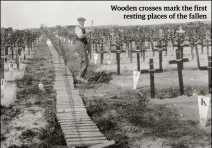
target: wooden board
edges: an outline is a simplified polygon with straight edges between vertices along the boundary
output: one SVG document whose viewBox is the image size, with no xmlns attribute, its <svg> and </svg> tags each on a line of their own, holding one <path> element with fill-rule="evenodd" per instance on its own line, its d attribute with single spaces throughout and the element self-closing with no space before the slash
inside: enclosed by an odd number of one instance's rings
<svg viewBox="0 0 212 148">
<path fill-rule="evenodd" d="M 68 67 L 66 66 L 62 57 L 61 57 L 56 56 L 52 59 L 55 71 L 55 76 L 56 76 L 54 84 L 54 88 L 57 94 L 56 99 L 57 118 L 62 130 L 67 143 L 68 147 L 85 147 L 92 146 L 98 144 L 103 144 L 107 142 L 108 142 L 104 136 L 100 131 L 96 125 L 90 118 L 87 114 L 87 111 L 85 107 L 82 99 L 79 95 L 79 90 L 75 89 L 73 84 L 74 80 L 73 81 L 73 76 Z M 52 46 L 50 51 L 52 52 L 52 56 L 58 53 L 54 47 Z"/>
</svg>

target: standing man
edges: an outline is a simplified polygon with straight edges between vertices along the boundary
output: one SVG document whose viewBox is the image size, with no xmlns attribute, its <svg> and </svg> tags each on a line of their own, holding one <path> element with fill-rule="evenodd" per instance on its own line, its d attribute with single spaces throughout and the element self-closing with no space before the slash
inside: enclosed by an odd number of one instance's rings
<svg viewBox="0 0 212 148">
<path fill-rule="evenodd" d="M 88 47 L 86 35 L 87 36 L 93 31 L 89 31 L 86 33 L 84 26 L 84 21 L 85 23 L 86 19 L 82 17 L 78 17 L 80 18 L 77 18 L 79 25 L 76 26 L 75 31 L 76 40 L 75 45 L 75 49 L 78 53 L 80 58 L 80 70 L 78 76 L 76 76 L 76 80 L 80 81 L 84 83 L 87 83 L 87 80 L 84 79 L 85 74 L 86 74 L 89 63 L 87 49 L 88 51 Z"/>
</svg>

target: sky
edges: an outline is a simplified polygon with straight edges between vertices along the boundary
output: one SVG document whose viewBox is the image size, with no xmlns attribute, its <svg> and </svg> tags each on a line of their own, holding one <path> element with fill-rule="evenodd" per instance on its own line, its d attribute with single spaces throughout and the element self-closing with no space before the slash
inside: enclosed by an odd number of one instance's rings
<svg viewBox="0 0 212 148">
<path fill-rule="evenodd" d="M 207 15 L 207 19 L 202 21 L 211 21 L 211 1 L 1 1 L 1 27 L 11 27 L 15 29 L 35 28 L 39 28 L 42 23 L 50 27 L 51 26 L 62 25 L 60 26 L 71 25 L 77 25 L 77 17 L 82 17 L 86 18 L 85 26 L 90 26 L 93 19 L 93 26 L 102 25 L 146 25 L 151 24 L 172 23 L 179 22 L 177 23 L 186 22 L 196 21 L 198 20 L 190 19 L 183 20 L 175 19 L 152 19 L 148 20 L 134 19 L 123 19 L 123 14 L 135 14 L 135 13 L 144 15 L 154 13 L 155 15 L 164 14 L 170 15 L 171 14 L 176 13 L 176 14 L 180 13 L 184 14 L 195 13 L 203 14 Z M 183 11 L 171 11 L 167 12 L 161 11 L 111 11 L 111 5 L 117 5 L 123 7 L 128 6 L 126 5 L 139 7 L 142 6 L 162 6 L 160 7 L 169 6 L 174 6 L 178 5 L 181 6 L 185 5 L 193 7 L 195 4 L 202 7 L 207 6 L 207 11 L 193 11 L 189 12 Z"/>
</svg>

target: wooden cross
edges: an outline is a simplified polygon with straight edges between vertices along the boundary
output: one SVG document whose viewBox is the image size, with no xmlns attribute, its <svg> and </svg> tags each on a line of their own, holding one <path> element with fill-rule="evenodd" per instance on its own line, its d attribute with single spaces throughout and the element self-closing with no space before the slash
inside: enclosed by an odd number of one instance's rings
<svg viewBox="0 0 212 148">
<path fill-rule="evenodd" d="M 111 44 L 111 46 L 115 46 L 116 48 L 116 50 L 111 50 L 111 53 L 116 53 L 117 69 L 117 74 L 120 75 L 120 55 L 122 52 L 126 52 L 125 51 L 121 49 L 121 45 L 119 44 Z"/>
<path fill-rule="evenodd" d="M 9 46 L 5 46 L 4 49 L 5 49 L 4 52 L 5 55 L 8 55 L 8 50 Z"/>
<path fill-rule="evenodd" d="M 93 40 L 94 51 L 97 53 L 98 52 L 98 48 L 97 50 L 98 46 L 98 40 L 96 39 Z"/>
<path fill-rule="evenodd" d="M 7 45 L 2 47 L 4 48 L 4 49 L 2 54 L 0 54 L 5 56 L 5 61 L 7 64 L 7 59 L 9 54 L 8 51 L 9 46 Z"/>
<path fill-rule="evenodd" d="M 140 41 L 140 46 L 141 50 L 140 48 L 141 55 L 143 58 L 143 62 L 145 62 L 145 55 L 146 49 L 150 48 L 148 47 L 149 46 L 145 47 L 145 41 L 146 40 L 142 39 L 138 41 Z"/>
<path fill-rule="evenodd" d="M 199 70 L 207 70 L 207 66 L 204 66 L 204 67 L 200 65 L 200 61 L 199 56 L 198 45 L 197 47 L 198 43 L 196 39 L 196 43 L 195 41 L 194 45 L 196 53 L 197 62 L 197 66 Z"/>
<path fill-rule="evenodd" d="M 179 79 L 180 93 L 182 96 L 184 93 L 184 86 L 183 82 L 182 69 L 182 64 L 183 62 L 187 62 L 190 60 L 188 58 L 182 59 L 180 57 L 180 50 L 178 49 L 176 49 L 176 60 L 173 60 L 169 61 L 169 64 L 177 64 L 178 74 Z"/>
<path fill-rule="evenodd" d="M 205 38 L 205 42 L 204 43 L 204 38 L 205 37 L 201 36 L 200 40 L 201 41 L 196 44 L 201 45 L 201 54 L 205 53 L 204 52 L 204 48 L 206 45 L 207 49 L 207 53 L 209 57 L 208 50 L 208 44 L 210 47 L 209 40 L 206 36 Z M 206 43 L 206 44 L 205 45 L 205 43 Z"/>
<path fill-rule="evenodd" d="M 19 71 L 20 67 L 19 56 L 18 51 L 18 47 L 16 50 L 16 60 L 15 58 L 16 62 L 17 68 Z"/>
<path fill-rule="evenodd" d="M 99 41 L 100 47 L 100 54 L 101 64 L 103 64 L 104 57 L 104 53 L 108 53 L 104 51 L 103 46 L 106 42 L 105 41 L 105 40 L 101 38 L 100 43 Z"/>
<path fill-rule="evenodd" d="M 10 46 L 12 47 L 10 48 L 12 53 L 12 59 L 14 59 L 14 47 Z"/>
<path fill-rule="evenodd" d="M 129 41 L 129 48 L 128 52 L 130 57 L 130 63 L 132 63 L 132 47 L 133 49 L 132 44 L 133 40 L 131 38 Z"/>
<path fill-rule="evenodd" d="M 151 94 L 151 98 L 155 98 L 155 89 L 154 76 L 154 72 L 155 72 L 153 59 L 149 59 L 149 62 L 150 70 L 148 70 L 150 74 L 150 84 Z"/>
<path fill-rule="evenodd" d="M 203 52 L 204 45 L 204 41 L 203 43 L 204 39 L 203 36 L 201 36 L 200 41 L 198 44 L 201 45 L 201 52 L 203 55 L 204 51 Z"/>
<path fill-rule="evenodd" d="M 159 48 L 154 48 L 153 42 L 150 43 L 153 45 L 153 50 L 152 48 L 153 52 L 158 51 L 159 53 L 159 68 L 161 71 L 162 73 L 163 71 L 162 65 L 163 59 L 163 51 L 166 51 L 167 53 L 167 49 L 166 45 L 161 45 L 160 43 L 157 47 Z"/>
<path fill-rule="evenodd" d="M 129 38 L 125 37 L 123 41 L 125 43 L 126 47 L 126 53 L 129 58 L 129 46 L 130 48 L 129 44 L 130 46 L 130 42 Z"/>
<path fill-rule="evenodd" d="M 24 60 L 26 59 L 25 54 L 25 45 L 24 43 L 23 48 Z"/>
<path fill-rule="evenodd" d="M 173 36 L 170 36 L 171 43 L 172 45 L 172 49 L 174 50 L 175 45 L 174 47 L 175 41 L 175 36 L 171 35 Z"/>
<path fill-rule="evenodd" d="M 176 46 L 179 48 L 177 49 L 178 51 L 175 52 L 177 53 L 179 51 L 179 55 L 180 57 L 178 58 L 183 59 L 184 55 L 183 51 L 185 46 L 189 46 L 186 44 L 184 44 L 185 42 L 182 37 L 184 36 L 180 36 L 178 33 L 177 42 L 177 46 L 176 44 L 173 46 L 177 47 Z M 181 67 L 183 71 L 184 65 L 183 67 L 183 62 L 181 62 Z M 178 54 L 177 56 L 176 54 L 176 59 L 177 59 Z"/>
<path fill-rule="evenodd" d="M 137 71 L 140 71 L 140 51 L 141 50 L 137 49 L 133 51 L 137 54 Z"/>
</svg>

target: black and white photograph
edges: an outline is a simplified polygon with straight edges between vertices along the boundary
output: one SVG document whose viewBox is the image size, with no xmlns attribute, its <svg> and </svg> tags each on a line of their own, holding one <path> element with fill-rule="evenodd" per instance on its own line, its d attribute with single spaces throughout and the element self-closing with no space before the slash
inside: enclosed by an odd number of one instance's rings
<svg viewBox="0 0 212 148">
<path fill-rule="evenodd" d="M 211 74 L 211 1 L 206 1 L 1 1 L 1 99 L 0 103 L 1 125 L 1 148 L 211 148 L 211 95 L 212 91 Z"/>
</svg>

